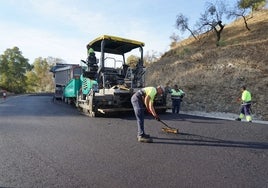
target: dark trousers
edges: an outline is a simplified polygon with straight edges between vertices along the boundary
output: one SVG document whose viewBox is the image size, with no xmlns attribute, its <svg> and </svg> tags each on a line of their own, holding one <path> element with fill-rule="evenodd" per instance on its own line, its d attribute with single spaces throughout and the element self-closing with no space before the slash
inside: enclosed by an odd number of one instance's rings
<svg viewBox="0 0 268 188">
<path fill-rule="evenodd" d="M 250 110 L 251 104 L 245 104 L 247 105 L 242 105 L 241 108 L 241 113 L 245 115 L 246 116 L 250 115 L 251 114 Z"/>
<path fill-rule="evenodd" d="M 131 101 L 134 111 L 137 121 L 138 131 L 138 136 L 144 134 L 145 134 L 144 127 L 144 115 L 145 107 L 142 96 L 140 93 L 136 92 L 131 98 Z"/>
<path fill-rule="evenodd" d="M 180 109 L 181 99 L 172 99 L 172 113 L 179 113 Z"/>
</svg>

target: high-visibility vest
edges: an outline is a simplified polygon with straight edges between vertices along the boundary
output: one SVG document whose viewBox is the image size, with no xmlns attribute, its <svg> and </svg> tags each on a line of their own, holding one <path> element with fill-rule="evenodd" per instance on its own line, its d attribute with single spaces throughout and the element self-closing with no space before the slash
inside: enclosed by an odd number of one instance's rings
<svg viewBox="0 0 268 188">
<path fill-rule="evenodd" d="M 245 90 L 244 90 L 242 94 L 242 98 L 241 96 L 242 101 L 246 103 L 251 101 L 251 93 L 249 91 Z"/>
<path fill-rule="evenodd" d="M 150 96 L 150 101 L 154 101 L 154 99 L 157 93 L 157 89 L 154 87 L 146 87 L 142 89 L 144 91 L 146 95 Z"/>
<path fill-rule="evenodd" d="M 181 99 L 181 96 L 185 94 L 184 93 L 181 89 L 177 90 L 173 89 L 171 91 L 171 98 L 174 99 Z"/>
</svg>

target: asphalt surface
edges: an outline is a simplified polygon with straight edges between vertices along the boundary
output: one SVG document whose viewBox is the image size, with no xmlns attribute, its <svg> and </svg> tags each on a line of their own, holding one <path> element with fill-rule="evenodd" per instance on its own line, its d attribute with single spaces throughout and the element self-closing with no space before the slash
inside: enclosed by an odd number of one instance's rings
<svg viewBox="0 0 268 188">
<path fill-rule="evenodd" d="M 154 143 L 141 143 L 137 142 L 136 134 L 137 130 L 135 117 L 131 114 L 125 114 L 109 117 L 90 118 L 80 113 L 76 108 L 58 101 L 53 102 L 51 96 L 36 96 L 32 95 L 9 98 L 0 104 L 0 187 L 91 187 L 95 188 L 156 187 L 164 188 L 171 187 L 223 187 L 264 188 L 268 187 L 268 126 L 264 124 L 240 122 L 187 115 L 183 114 L 177 115 L 169 113 L 160 115 L 161 119 L 169 125 L 179 129 L 180 134 L 168 134 L 161 131 L 162 124 L 146 115 L 145 126 L 146 132 L 153 137 Z"/>
</svg>

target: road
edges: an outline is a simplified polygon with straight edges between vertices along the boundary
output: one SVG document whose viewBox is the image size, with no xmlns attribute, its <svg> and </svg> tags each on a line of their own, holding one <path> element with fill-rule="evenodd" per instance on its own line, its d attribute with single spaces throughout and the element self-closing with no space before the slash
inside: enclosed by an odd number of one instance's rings
<svg viewBox="0 0 268 188">
<path fill-rule="evenodd" d="M 185 115 L 176 115 L 167 113 L 160 116 L 165 123 L 179 129 L 180 134 L 168 134 L 161 131 L 162 124 L 154 120 L 150 116 L 146 116 L 145 129 L 154 139 L 154 143 L 141 143 L 137 142 L 136 134 L 137 130 L 135 117 L 131 114 L 104 118 L 91 118 L 83 115 L 76 108 L 58 101 L 53 102 L 51 96 L 41 95 L 11 97 L 0 104 L 0 187 L 56 187 L 123 188 L 142 187 L 153 188 L 203 187 L 207 188 L 211 187 L 215 188 L 219 187 L 264 188 L 268 187 L 268 125 L 255 123 L 248 123 Z"/>
</svg>

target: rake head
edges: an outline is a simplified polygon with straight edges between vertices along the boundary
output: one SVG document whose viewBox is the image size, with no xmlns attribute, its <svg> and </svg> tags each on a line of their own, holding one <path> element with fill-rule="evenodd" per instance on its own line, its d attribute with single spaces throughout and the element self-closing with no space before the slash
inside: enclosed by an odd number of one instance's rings
<svg viewBox="0 0 268 188">
<path fill-rule="evenodd" d="M 170 128 L 162 128 L 162 131 L 169 133 L 178 134 L 179 133 L 178 129 Z"/>
</svg>

